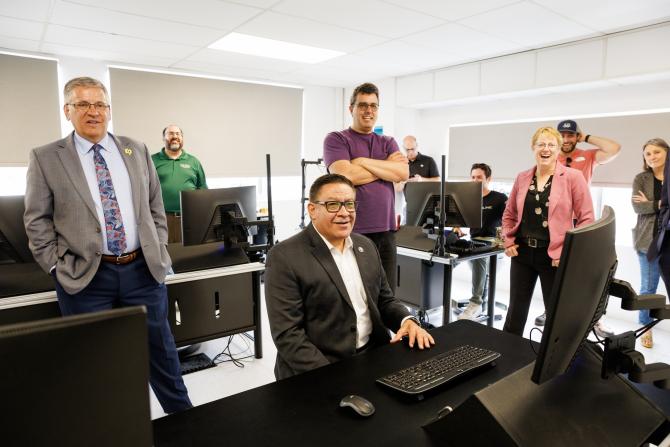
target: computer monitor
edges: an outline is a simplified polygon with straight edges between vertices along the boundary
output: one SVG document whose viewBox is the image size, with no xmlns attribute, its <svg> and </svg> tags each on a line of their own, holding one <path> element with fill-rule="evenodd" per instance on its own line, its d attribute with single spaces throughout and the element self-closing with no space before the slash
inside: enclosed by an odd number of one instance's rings
<svg viewBox="0 0 670 447">
<path fill-rule="evenodd" d="M 240 187 L 213 189 L 203 189 L 181 192 L 182 236 L 183 245 L 196 245 L 219 241 L 235 245 L 247 242 L 249 234 L 244 225 L 245 220 L 252 221 L 256 220 L 256 186 L 244 186 Z"/>
<path fill-rule="evenodd" d="M 480 228 L 482 224 L 482 184 L 478 182 L 453 182 L 445 181 L 445 226 L 456 226 L 472 228 Z M 405 193 L 406 205 L 406 224 L 413 226 L 422 226 L 428 223 L 437 227 L 440 213 L 440 182 L 412 182 L 406 184 Z"/>
<path fill-rule="evenodd" d="M 600 219 L 592 224 L 567 232 L 552 293 L 548 302 L 547 319 L 539 351 L 532 375 L 532 381 L 538 384 L 545 382 L 567 371 L 587 336 L 606 308 L 609 295 L 608 290 L 617 266 L 617 258 L 615 248 L 615 217 L 613 209 L 606 206 Z"/>
<path fill-rule="evenodd" d="M 35 262 L 28 246 L 28 240 L 23 221 L 23 216 L 25 208 L 24 201 L 24 196 L 0 196 L 0 264 L 27 263 Z"/>
<path fill-rule="evenodd" d="M 0 326 L 0 393 L 2 397 L 1 444 L 21 446 L 35 445 L 100 446 L 152 446 L 152 434 L 148 382 L 148 340 L 146 322 L 146 312 L 142 306 L 4 326 Z"/>
</svg>

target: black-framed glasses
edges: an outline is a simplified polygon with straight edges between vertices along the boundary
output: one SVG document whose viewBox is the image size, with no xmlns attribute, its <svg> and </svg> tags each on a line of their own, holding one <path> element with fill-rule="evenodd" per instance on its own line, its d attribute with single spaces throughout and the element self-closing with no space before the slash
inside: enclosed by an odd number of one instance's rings
<svg viewBox="0 0 670 447">
<path fill-rule="evenodd" d="M 312 203 L 321 205 L 325 207 L 328 212 L 333 213 L 337 213 L 344 206 L 345 210 L 352 213 L 356 211 L 358 205 L 358 201 L 349 200 L 347 201 L 313 201 Z"/>
<path fill-rule="evenodd" d="M 375 103 L 370 103 L 360 102 L 355 104 L 355 107 L 360 110 L 366 110 L 369 108 L 373 111 L 377 111 L 379 108 L 379 104 Z"/>
<path fill-rule="evenodd" d="M 81 101 L 76 103 L 68 103 L 68 105 L 73 106 L 76 110 L 80 112 L 84 112 L 89 110 L 92 105 L 97 112 L 105 112 L 110 109 L 110 105 L 103 102 L 90 103 L 85 101 Z"/>
<path fill-rule="evenodd" d="M 573 160 L 571 157 L 567 157 L 566 159 L 566 163 L 565 165 L 566 167 L 570 167 Z"/>
</svg>

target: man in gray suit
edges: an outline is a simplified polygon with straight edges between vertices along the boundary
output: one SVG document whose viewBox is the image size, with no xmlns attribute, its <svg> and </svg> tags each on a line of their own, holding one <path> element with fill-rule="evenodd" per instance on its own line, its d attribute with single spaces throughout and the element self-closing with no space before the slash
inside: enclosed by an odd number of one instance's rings
<svg viewBox="0 0 670 447">
<path fill-rule="evenodd" d="M 278 351 L 275 368 L 275 377 L 282 379 L 352 356 L 371 347 L 401 340 L 403 336 L 408 336 L 410 347 L 429 348 L 434 342 L 432 336 L 419 326 L 417 321 L 394 296 L 387 282 L 378 252 L 373 242 L 364 236 L 351 233 L 356 217 L 355 186 L 345 176 L 329 174 L 317 179 L 311 187 L 308 208 L 312 223 L 300 233 L 275 246 L 268 254 L 265 277 L 265 294 L 272 336 Z M 389 329 L 397 332 L 391 340 Z"/>
<path fill-rule="evenodd" d="M 28 169 L 24 221 L 31 251 L 42 268 L 54 276 L 59 305 L 63 316 L 143 304 L 147 309 L 150 350 L 150 383 L 165 412 L 171 413 L 192 407 L 182 378 L 174 340 L 167 319 L 167 293 L 164 279 L 171 262 L 166 250 L 167 229 L 159 181 L 146 145 L 134 140 L 109 134 L 107 128 L 111 115 L 107 90 L 101 82 L 91 78 L 83 77 L 70 80 L 64 87 L 64 113 L 74 126 L 74 132 L 63 139 L 32 150 Z"/>
</svg>

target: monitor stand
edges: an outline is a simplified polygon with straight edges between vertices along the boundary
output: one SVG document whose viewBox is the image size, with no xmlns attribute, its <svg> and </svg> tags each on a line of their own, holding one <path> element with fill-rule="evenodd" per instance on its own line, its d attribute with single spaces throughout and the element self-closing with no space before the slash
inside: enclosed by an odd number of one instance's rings
<svg viewBox="0 0 670 447">
<path fill-rule="evenodd" d="M 424 428 L 432 439 L 447 443 L 451 446 L 569 446 L 573 447 L 601 445 L 614 446 L 637 446 L 668 432 L 668 421 L 663 412 L 639 392 L 630 382 L 618 375 L 608 380 L 600 378 L 602 358 L 589 347 L 578 356 L 569 372 L 539 386 L 530 380 L 534 363 L 472 395 L 466 401 L 451 412 L 428 423 Z"/>
</svg>

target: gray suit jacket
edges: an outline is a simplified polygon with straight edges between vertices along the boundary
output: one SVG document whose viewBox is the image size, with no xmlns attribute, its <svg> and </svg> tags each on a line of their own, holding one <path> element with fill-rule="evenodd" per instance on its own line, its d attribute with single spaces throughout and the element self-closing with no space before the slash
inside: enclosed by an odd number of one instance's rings
<svg viewBox="0 0 670 447">
<path fill-rule="evenodd" d="M 313 227 L 309 225 L 306 229 L 277 245 L 268 253 L 265 276 L 265 296 L 272 336 L 278 351 L 274 373 L 279 380 L 355 355 L 356 349 L 356 315 L 339 271 L 326 245 Z M 373 326 L 371 342 L 377 345 L 388 343 L 390 339 L 388 328 L 397 331 L 403 318 L 410 314 L 405 306 L 395 299 L 386 279 L 376 247 L 367 237 L 352 233 L 353 246 L 366 294 Z"/>
<path fill-rule="evenodd" d="M 94 204 L 71 134 L 63 139 L 32 150 L 28 167 L 24 222 L 32 255 L 47 273 L 55 264 L 58 281 L 67 293 L 74 294 L 86 287 L 95 274 L 101 261 L 102 243 L 101 230 Z M 152 275 L 157 282 L 162 283 L 171 262 L 166 249 L 167 241 L 167 227 L 159 181 L 148 150 L 144 144 L 125 137 L 116 137 L 110 134 L 122 154 L 130 179 L 139 240 L 144 257 Z"/>
</svg>

